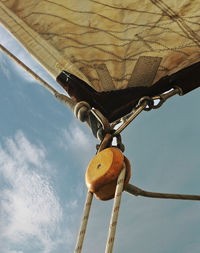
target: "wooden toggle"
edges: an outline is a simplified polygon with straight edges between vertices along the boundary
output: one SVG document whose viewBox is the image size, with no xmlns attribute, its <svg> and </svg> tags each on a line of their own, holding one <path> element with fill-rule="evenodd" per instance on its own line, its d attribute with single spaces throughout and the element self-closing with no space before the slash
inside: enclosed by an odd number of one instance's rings
<svg viewBox="0 0 200 253">
<path fill-rule="evenodd" d="M 89 164 L 87 169 L 85 178 L 87 187 L 89 191 L 93 192 L 98 199 L 103 200 L 108 200 L 114 198 L 115 191 L 118 177 L 121 171 L 124 161 L 126 168 L 126 172 L 124 188 L 126 187 L 129 181 L 131 174 L 131 166 L 129 161 L 123 154 L 119 148 L 113 147 L 109 147 L 100 152 L 93 158 Z"/>
</svg>

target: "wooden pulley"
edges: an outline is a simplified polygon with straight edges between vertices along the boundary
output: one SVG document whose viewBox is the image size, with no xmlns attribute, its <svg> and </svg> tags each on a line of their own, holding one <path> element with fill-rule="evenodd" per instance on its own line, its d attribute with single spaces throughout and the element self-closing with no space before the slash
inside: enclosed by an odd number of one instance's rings
<svg viewBox="0 0 200 253">
<path fill-rule="evenodd" d="M 128 184 L 131 174 L 131 166 L 129 161 L 118 148 L 113 147 L 109 147 L 100 152 L 93 158 L 89 164 L 87 169 L 85 178 L 87 187 L 89 191 L 93 192 L 98 199 L 103 200 L 108 200 L 114 197 L 117 180 L 123 166 L 123 163 L 125 163 L 126 169 L 126 173 L 124 187 Z"/>
</svg>

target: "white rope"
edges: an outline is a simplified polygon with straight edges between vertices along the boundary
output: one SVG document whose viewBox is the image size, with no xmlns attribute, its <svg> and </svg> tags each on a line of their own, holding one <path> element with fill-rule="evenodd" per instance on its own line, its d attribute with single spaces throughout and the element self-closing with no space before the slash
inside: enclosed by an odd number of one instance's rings
<svg viewBox="0 0 200 253">
<path fill-rule="evenodd" d="M 92 194 L 89 190 L 86 197 L 86 199 L 83 213 L 83 217 L 82 219 L 80 228 L 77 240 L 76 247 L 74 253 L 81 253 L 84 239 L 86 231 L 89 215 L 92 202 L 93 196 L 93 192 Z"/>
<path fill-rule="evenodd" d="M 109 230 L 106 247 L 105 252 L 106 253 L 112 253 L 114 242 L 116 229 L 118 218 L 119 210 L 120 208 L 121 198 L 123 190 L 125 175 L 126 170 L 125 165 L 126 164 L 123 164 L 123 168 L 118 178 L 115 194 L 113 206 L 111 218 L 110 223 Z"/>
<path fill-rule="evenodd" d="M 1 44 L 0 45 L 0 49 L 10 58 L 14 61 L 21 67 L 36 80 L 52 94 L 60 101 L 72 109 L 75 105 L 75 104 L 72 99 L 69 98 L 69 97 L 59 93 L 50 85 L 44 80 L 34 72 L 20 60 L 7 49 Z"/>
<path fill-rule="evenodd" d="M 0 49 L 8 56 L 27 72 L 34 78 L 38 81 L 54 95 L 56 92 L 56 90 L 54 89 L 47 83 L 42 79 L 27 66 L 15 56 L 7 49 L 2 45 L 0 43 Z"/>
<path fill-rule="evenodd" d="M 194 195 L 182 194 L 164 193 L 152 192 L 146 191 L 135 186 L 130 184 L 128 184 L 125 188 L 124 190 L 131 194 L 135 196 L 140 196 L 154 198 L 171 199 L 188 200 L 194 200 L 199 201 L 200 199 L 200 195 Z"/>
</svg>

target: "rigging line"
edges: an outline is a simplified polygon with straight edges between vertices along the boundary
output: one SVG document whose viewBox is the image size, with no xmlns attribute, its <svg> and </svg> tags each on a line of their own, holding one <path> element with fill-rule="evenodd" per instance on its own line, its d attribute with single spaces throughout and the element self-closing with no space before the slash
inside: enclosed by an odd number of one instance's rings
<svg viewBox="0 0 200 253">
<path fill-rule="evenodd" d="M 80 227 L 79 232 L 77 239 L 77 241 L 74 253 L 81 253 L 87 226 L 88 221 L 91 207 L 93 198 L 93 193 L 89 191 L 88 190 L 87 194 L 84 207 L 83 214 L 83 218 L 82 218 Z M 104 149 L 108 146 L 110 145 L 110 141 L 112 141 L 112 136 L 111 134 L 107 134 L 101 144 L 99 148 L 97 153 L 98 153 Z"/>
<path fill-rule="evenodd" d="M 75 105 L 72 99 L 71 99 L 63 94 L 61 94 L 58 92 L 50 85 L 43 79 L 34 72 L 26 65 L 14 55 L 7 49 L 1 44 L 0 45 L 0 49 L 10 58 L 15 62 L 22 68 L 37 81 L 44 87 L 60 101 L 72 109 L 73 109 L 74 105 Z"/>
<path fill-rule="evenodd" d="M 81 224 L 77 240 L 76 247 L 74 253 L 81 253 L 84 239 L 86 231 L 88 221 L 90 210 L 92 204 L 93 194 L 92 192 L 88 191 L 87 194 L 84 209 L 83 213 L 83 217 L 81 221 Z"/>
<path fill-rule="evenodd" d="M 118 218 L 120 206 L 121 200 L 124 184 L 125 175 L 126 171 L 126 167 L 124 163 L 123 166 L 123 167 L 117 181 L 117 184 L 115 192 L 114 201 L 111 218 L 110 223 L 109 230 L 106 247 L 105 252 L 106 253 L 112 253 L 114 242 L 115 237 L 116 229 Z"/>
<path fill-rule="evenodd" d="M 200 201 L 200 195 L 196 195 L 180 194 L 173 194 L 165 193 L 151 192 L 143 190 L 133 185 L 129 184 L 125 187 L 125 189 L 124 190 L 129 193 L 136 196 L 140 196 L 153 198 L 170 199 L 188 200 L 193 200 Z"/>
<path fill-rule="evenodd" d="M 54 95 L 57 91 L 53 88 L 45 81 L 41 78 L 35 73 L 27 66 L 20 60 L 15 56 L 7 49 L 1 44 L 0 45 L 0 49 L 10 58 L 14 61 L 28 73 L 35 79 L 38 81 Z"/>
</svg>

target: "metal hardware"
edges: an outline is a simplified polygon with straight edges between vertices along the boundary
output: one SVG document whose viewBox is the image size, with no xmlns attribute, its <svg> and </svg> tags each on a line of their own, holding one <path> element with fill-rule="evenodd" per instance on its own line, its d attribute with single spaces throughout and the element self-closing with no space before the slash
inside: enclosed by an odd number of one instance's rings
<svg viewBox="0 0 200 253">
<path fill-rule="evenodd" d="M 181 88 L 178 87 L 172 90 L 167 93 L 164 93 L 160 95 L 152 97 L 146 96 L 142 97 L 139 101 L 136 107 L 131 114 L 129 114 L 126 116 L 112 123 L 112 130 L 117 124 L 122 123 L 122 125 L 114 132 L 114 136 L 122 132 L 131 122 L 134 119 L 144 110 L 145 111 L 149 111 L 153 109 L 157 109 L 161 107 L 169 98 L 177 94 L 181 95 L 182 93 L 182 92 Z M 156 104 L 155 101 L 158 100 L 160 101 Z"/>
<path fill-rule="evenodd" d="M 132 120 L 136 118 L 146 107 L 148 104 L 149 103 L 145 100 L 134 112 L 119 128 L 115 131 L 113 135 L 115 136 L 119 134 L 130 124 Z"/>
<path fill-rule="evenodd" d="M 182 92 L 181 88 L 178 87 L 172 90 L 167 93 L 162 94 L 157 96 L 152 97 L 152 99 L 153 101 L 158 100 L 160 100 L 158 104 L 154 105 L 156 104 L 153 104 L 152 109 L 156 109 L 160 108 L 163 104 L 165 102 L 170 98 L 175 95 L 177 94 L 181 95 L 182 93 Z"/>
<path fill-rule="evenodd" d="M 154 101 L 151 97 L 147 96 L 145 96 L 141 98 L 136 106 L 136 108 L 140 107 L 145 101 L 146 103 L 146 107 L 144 109 L 145 111 L 149 111 L 153 108 L 154 102 Z"/>
</svg>

